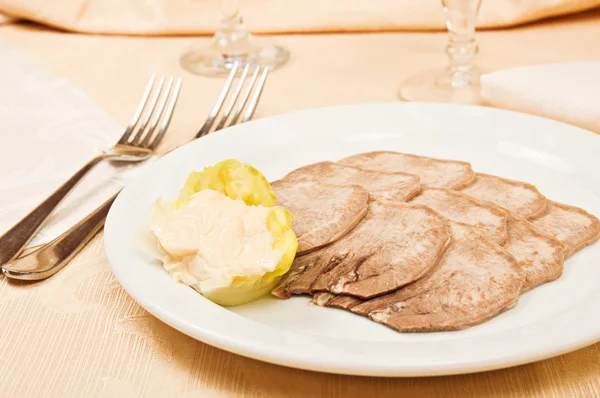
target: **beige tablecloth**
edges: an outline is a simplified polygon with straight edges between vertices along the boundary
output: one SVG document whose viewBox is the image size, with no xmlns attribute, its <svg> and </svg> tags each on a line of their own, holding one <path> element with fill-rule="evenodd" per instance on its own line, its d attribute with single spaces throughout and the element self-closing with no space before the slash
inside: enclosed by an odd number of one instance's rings
<svg viewBox="0 0 600 398">
<path fill-rule="evenodd" d="M 213 348 L 185 336 L 147 314 L 124 292 L 107 267 L 101 233 L 66 269 L 47 281 L 30 284 L 0 279 L 0 375 L 0 397 L 339 397 L 544 397 L 600 397 L 600 343 L 560 357 L 514 368 L 478 374 L 448 377 L 395 379 L 367 378 L 332 375 L 296 370 L 254 361 Z M 186 74 L 178 65 L 178 55 L 195 40 L 191 38 L 123 38 L 75 35 L 55 32 L 30 26 L 0 26 L 0 37 L 28 53 L 41 64 L 72 81 L 121 124 L 125 124 L 138 99 L 146 78 L 152 72 L 184 75 L 185 84 L 171 131 L 162 148 L 167 149 L 188 140 L 199 127 L 221 87 L 223 81 Z M 277 36 L 276 41 L 292 50 L 290 64 L 270 76 L 256 117 L 313 107 L 371 101 L 394 101 L 398 82 L 415 72 L 444 63 L 445 35 L 440 33 L 382 33 L 368 34 Z M 479 34 L 481 49 L 480 63 L 489 70 L 536 63 L 599 59 L 600 51 L 596 38 L 600 37 L 600 11 L 507 31 L 490 31 Z"/>
</svg>

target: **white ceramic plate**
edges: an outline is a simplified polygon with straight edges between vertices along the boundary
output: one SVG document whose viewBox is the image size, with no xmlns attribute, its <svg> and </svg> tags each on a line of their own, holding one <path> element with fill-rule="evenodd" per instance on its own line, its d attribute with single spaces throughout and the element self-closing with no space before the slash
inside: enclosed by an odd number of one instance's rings
<svg viewBox="0 0 600 398">
<path fill-rule="evenodd" d="M 309 306 L 307 297 L 295 297 L 286 301 L 268 297 L 244 306 L 223 309 L 184 285 L 173 282 L 168 275 L 139 245 L 138 232 L 143 225 L 152 202 L 158 197 L 174 198 L 190 172 L 228 158 L 235 158 L 253 164 L 272 181 L 297 167 L 318 161 L 335 160 L 348 155 L 371 150 L 395 150 L 435 157 L 470 161 L 475 170 L 533 183 L 550 199 L 582 207 L 600 216 L 600 138 L 587 131 L 541 118 L 488 108 L 416 103 L 391 103 L 346 106 L 305 111 L 267 118 L 237 126 L 185 145 L 154 163 L 123 190 L 111 209 L 105 228 L 106 251 L 113 271 L 127 292 L 148 311 L 171 326 L 205 343 L 245 356 L 282 365 L 312 370 L 358 375 L 397 376 L 441 375 L 481 371 L 531 362 L 568 352 L 600 340 L 600 244 L 585 249 L 567 261 L 563 276 L 522 296 L 517 306 L 486 323 L 458 332 L 402 334 L 346 311 Z"/>
</svg>

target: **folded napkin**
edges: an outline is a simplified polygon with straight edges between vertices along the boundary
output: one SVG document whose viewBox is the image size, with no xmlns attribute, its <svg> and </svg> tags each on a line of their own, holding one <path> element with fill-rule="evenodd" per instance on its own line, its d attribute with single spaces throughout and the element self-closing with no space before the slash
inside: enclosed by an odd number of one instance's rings
<svg viewBox="0 0 600 398">
<path fill-rule="evenodd" d="M 219 0 L 204 1 L 196 0 L 62 0 L 58 1 L 38 0 L 0 0 L 0 13 L 72 31 L 117 34 L 205 34 L 214 32 L 219 21 Z M 243 17 L 252 32 L 298 32 L 381 31 L 415 29 L 445 29 L 441 0 L 254 0 L 241 1 Z M 559 15 L 572 13 L 600 6 L 600 0 L 483 0 L 478 21 L 479 27 L 505 27 Z"/>
<path fill-rule="evenodd" d="M 121 127 L 96 106 L 67 80 L 52 75 L 27 57 L 0 40 L 0 144 L 0 235 L 29 212 L 90 159 L 116 142 L 121 133 Z M 79 185 L 60 207 L 33 243 L 49 240 L 68 228 L 109 197 L 122 185 L 121 178 L 109 164 L 102 163 Z"/>
<path fill-rule="evenodd" d="M 600 61 L 583 62 L 560 63 L 523 67 L 495 72 L 482 76 L 482 96 L 493 106 L 537 115 L 557 120 L 578 126 L 600 134 Z"/>
</svg>

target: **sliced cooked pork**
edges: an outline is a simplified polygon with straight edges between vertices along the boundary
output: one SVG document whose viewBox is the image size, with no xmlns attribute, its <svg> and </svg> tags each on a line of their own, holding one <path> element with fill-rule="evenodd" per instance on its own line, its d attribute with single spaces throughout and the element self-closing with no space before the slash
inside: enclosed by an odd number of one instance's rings
<svg viewBox="0 0 600 398">
<path fill-rule="evenodd" d="M 543 233 L 559 240 L 564 244 L 568 257 L 572 255 L 586 246 L 597 241 L 600 236 L 600 221 L 594 216 L 582 209 L 548 200 L 545 212 L 531 221 L 532 224 Z"/>
<path fill-rule="evenodd" d="M 539 192 L 535 186 L 527 183 L 481 173 L 477 173 L 473 183 L 461 190 L 464 194 L 486 201 L 492 202 L 500 206 L 514 214 L 523 218 L 532 218 L 542 213 L 546 207 L 546 198 Z"/>
<path fill-rule="evenodd" d="M 424 277 L 413 283 L 390 294 L 361 303 L 352 307 L 352 312 L 364 315 L 377 322 L 403 332 L 425 332 L 459 330 L 481 323 L 512 307 L 516 304 L 524 283 L 524 277 L 516 259 L 500 246 L 477 234 L 465 234 L 464 236 L 455 238 L 434 270 Z"/>
<path fill-rule="evenodd" d="M 437 212 L 451 221 L 466 224 L 474 227 L 476 231 L 501 245 L 505 243 L 507 238 L 507 229 L 508 213 L 500 207 L 488 202 L 483 202 L 456 191 L 447 189 L 435 188 L 423 188 L 421 193 L 409 202 L 430 207 Z"/>
<path fill-rule="evenodd" d="M 508 252 L 512 254 L 519 263 L 525 277 L 523 292 L 528 291 L 540 285 L 557 279 L 561 276 L 566 252 L 564 246 L 559 240 L 546 235 L 537 230 L 531 223 L 520 217 L 511 215 L 508 224 L 508 239 L 504 247 Z"/>
<path fill-rule="evenodd" d="M 287 182 L 280 180 L 271 184 L 277 197 L 276 204 L 284 207 L 294 215 L 293 222 L 293 228 L 298 238 L 298 255 L 305 254 L 336 241 L 348 233 L 364 218 L 368 211 L 369 193 L 363 187 L 356 185 L 339 186 L 320 183 L 316 181 L 292 182 Z"/>
<path fill-rule="evenodd" d="M 287 181 L 314 181 L 314 180 L 336 185 L 349 185 L 353 184 L 362 186 L 368 191 L 372 200 L 385 201 L 400 202 L 408 200 L 420 192 L 420 182 L 418 176 L 404 173 L 396 172 L 392 173 L 361 169 L 356 167 L 340 165 L 332 162 L 319 162 L 295 170 L 285 176 L 282 180 Z"/>
<path fill-rule="evenodd" d="M 515 257 L 522 271 L 525 279 L 522 293 L 548 282 L 558 279 L 562 273 L 566 251 L 564 246 L 559 240 L 546 235 L 538 230 L 529 221 L 517 216 L 509 215 L 507 230 L 508 239 L 504 245 L 505 250 Z M 323 306 L 345 309 L 349 310 L 364 301 L 352 297 L 342 296 L 337 296 L 327 293 L 316 294 L 313 299 L 314 303 Z M 451 230 L 454 236 L 463 236 L 469 233 L 469 226 L 451 223 Z M 471 231 L 477 231 L 474 227 Z"/>
<path fill-rule="evenodd" d="M 446 160 L 432 158 L 387 151 L 379 151 L 377 152 L 370 152 L 354 155 L 341 160 L 337 163 L 344 165 L 357 167 L 368 170 L 373 170 L 385 172 L 399 172 L 413 174 L 419 176 L 421 184 L 425 186 L 444 188 L 457 189 L 465 186 L 471 183 L 475 176 L 470 164 L 462 161 Z"/>
<path fill-rule="evenodd" d="M 295 258 L 289 271 L 284 275 L 278 284 L 271 293 L 275 296 L 282 299 L 287 299 L 294 295 L 310 293 L 311 287 L 315 280 L 321 274 L 328 264 L 318 263 L 321 254 L 321 250 L 299 257 Z"/>
<path fill-rule="evenodd" d="M 318 292 L 313 295 L 312 303 L 320 306 L 327 307 L 337 308 L 341 309 L 350 310 L 355 306 L 366 301 L 364 300 L 350 296 L 339 295 L 335 295 L 330 293 L 324 292 Z"/>
<path fill-rule="evenodd" d="M 317 305 L 346 309 L 402 332 L 459 330 L 485 321 L 514 306 L 520 294 L 561 276 L 565 258 L 600 238 L 600 220 L 581 209 L 548 200 L 531 184 L 480 173 L 474 174 L 468 163 L 436 159 L 393 152 L 372 152 L 352 156 L 337 163 L 323 162 L 303 167 L 287 175 L 282 183 L 324 183 L 336 185 L 339 190 L 348 184 L 362 185 L 369 192 L 372 200 L 367 216 L 337 241 L 297 259 L 272 294 L 285 299 L 294 294 L 311 293 Z M 417 178 L 409 175 L 419 176 L 423 188 L 419 190 Z M 403 200 L 411 202 L 397 205 L 389 203 Z"/>
<path fill-rule="evenodd" d="M 363 298 L 369 298 L 395 290 L 420 278 L 435 266 L 450 240 L 450 233 L 445 219 L 428 207 L 410 204 L 393 204 L 373 202 L 370 207 L 368 215 L 348 234 L 336 242 L 316 252 L 296 258 L 290 271 L 285 275 L 273 294 L 281 298 L 287 298 L 294 294 L 300 294 L 323 290 L 357 296 Z"/>
<path fill-rule="evenodd" d="M 355 306 L 366 301 L 356 297 L 340 295 L 324 292 L 316 292 L 313 296 L 312 303 L 321 306 L 350 310 Z M 477 233 L 477 229 L 469 225 L 456 222 L 448 222 L 453 239 L 457 239 Z"/>
</svg>

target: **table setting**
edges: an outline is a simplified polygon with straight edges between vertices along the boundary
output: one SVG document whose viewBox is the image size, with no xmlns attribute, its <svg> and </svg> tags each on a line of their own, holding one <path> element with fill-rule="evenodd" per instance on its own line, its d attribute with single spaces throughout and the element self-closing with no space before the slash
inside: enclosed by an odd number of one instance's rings
<svg viewBox="0 0 600 398">
<path fill-rule="evenodd" d="M 0 369 L 6 377 L 0 396 L 98 397 L 193 396 L 222 397 L 471 396 L 584 397 L 600 395 L 600 331 L 597 257 L 600 222 L 599 138 L 600 52 L 594 40 L 600 33 L 600 2 L 593 0 L 532 1 L 474 0 L 351 2 L 150 1 L 109 3 L 92 0 L 68 0 L 52 7 L 47 2 L 2 0 L 0 6 L 1 155 L 0 238 Z"/>
</svg>

